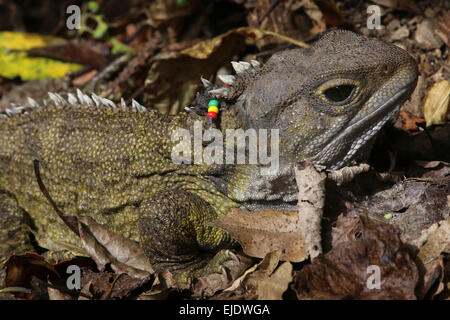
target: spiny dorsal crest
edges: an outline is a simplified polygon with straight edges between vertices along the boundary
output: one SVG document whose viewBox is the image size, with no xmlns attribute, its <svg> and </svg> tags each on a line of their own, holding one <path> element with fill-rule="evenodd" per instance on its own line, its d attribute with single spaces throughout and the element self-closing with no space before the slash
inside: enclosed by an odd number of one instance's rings
<svg viewBox="0 0 450 320">
<path fill-rule="evenodd" d="M 245 88 L 249 80 L 255 76 L 261 66 L 259 62 L 255 60 L 251 60 L 250 63 L 242 61 L 238 62 L 232 61 L 231 63 L 237 75 L 219 75 L 218 77 L 226 86 L 215 88 L 213 84 L 209 81 L 203 78 L 201 78 L 203 85 L 210 95 L 218 99 L 232 100 L 239 96 Z"/>
<path fill-rule="evenodd" d="M 8 107 L 3 114 L 0 114 L 0 118 L 8 118 L 20 114 L 26 114 L 36 108 L 52 106 L 59 107 L 94 107 L 101 108 L 120 109 L 113 101 L 99 96 L 94 93 L 90 96 L 84 93 L 78 88 L 76 95 L 68 93 L 66 98 L 57 93 L 48 92 L 49 99 L 44 99 L 43 103 L 41 104 L 28 96 L 27 101 L 24 105 L 11 104 L 9 109 Z M 133 98 L 131 105 L 127 106 L 124 99 L 122 97 L 120 108 L 123 110 L 131 110 L 137 112 L 148 112 L 149 110 L 135 100 Z"/>
</svg>

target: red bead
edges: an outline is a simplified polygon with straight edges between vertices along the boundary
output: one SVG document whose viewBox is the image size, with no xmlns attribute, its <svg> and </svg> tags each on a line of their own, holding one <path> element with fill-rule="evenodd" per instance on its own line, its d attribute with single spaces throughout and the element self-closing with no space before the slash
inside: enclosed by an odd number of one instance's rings
<svg viewBox="0 0 450 320">
<path fill-rule="evenodd" d="M 213 112 L 208 112 L 207 114 L 207 118 L 214 118 L 216 121 L 217 117 L 217 113 Z"/>
</svg>

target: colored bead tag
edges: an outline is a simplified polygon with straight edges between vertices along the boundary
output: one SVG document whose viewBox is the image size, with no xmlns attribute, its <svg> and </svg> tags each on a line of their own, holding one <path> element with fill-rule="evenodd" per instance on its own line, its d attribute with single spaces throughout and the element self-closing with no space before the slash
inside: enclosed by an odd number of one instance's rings
<svg viewBox="0 0 450 320">
<path fill-rule="evenodd" d="M 217 119 L 219 111 L 219 101 L 215 99 L 211 100 L 210 100 L 208 104 L 208 112 L 206 118 L 207 116 L 207 122 L 210 123 L 214 122 Z"/>
<path fill-rule="evenodd" d="M 386 214 L 385 213 L 384 217 L 387 221 L 388 220 L 392 219 L 393 215 L 390 213 Z"/>
<path fill-rule="evenodd" d="M 210 106 L 208 109 L 208 112 L 213 112 L 218 113 L 219 111 L 218 107 L 214 106 Z"/>
<path fill-rule="evenodd" d="M 215 121 L 217 118 L 217 113 L 213 112 L 208 112 L 207 114 L 207 118 L 214 118 Z"/>
<path fill-rule="evenodd" d="M 208 107 L 214 106 L 217 107 L 219 106 L 219 101 L 214 99 L 212 100 L 210 100 L 208 104 Z"/>
<path fill-rule="evenodd" d="M 208 123 L 212 123 L 217 120 L 217 116 L 219 113 L 219 101 L 215 99 L 208 101 L 208 112 L 206 115 L 206 120 Z"/>
</svg>

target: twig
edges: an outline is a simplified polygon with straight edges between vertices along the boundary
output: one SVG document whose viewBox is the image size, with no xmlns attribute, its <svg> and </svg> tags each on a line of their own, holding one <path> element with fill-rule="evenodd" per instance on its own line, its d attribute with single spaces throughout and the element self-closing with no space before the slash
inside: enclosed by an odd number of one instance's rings
<svg viewBox="0 0 450 320">
<path fill-rule="evenodd" d="M 301 41 L 298 41 L 294 39 L 277 33 L 272 31 L 266 30 L 262 30 L 263 33 L 267 35 L 275 36 L 275 37 L 287 42 L 303 48 L 308 48 L 311 46 L 306 43 Z"/>
<path fill-rule="evenodd" d="M 293 48 L 293 45 L 291 44 L 284 44 L 272 49 L 268 50 L 255 54 L 255 57 L 259 57 L 270 56 L 277 52 L 282 51 L 284 50 Z"/>
<path fill-rule="evenodd" d="M 260 18 L 258 19 L 257 26 L 260 26 L 263 20 L 284 0 L 274 0 L 271 4 L 266 10 Z"/>
<path fill-rule="evenodd" d="M 122 41 L 124 44 L 128 44 L 131 42 L 141 34 L 145 29 L 149 25 L 145 22 L 140 22 L 137 27 L 135 32 L 128 36 Z"/>
</svg>

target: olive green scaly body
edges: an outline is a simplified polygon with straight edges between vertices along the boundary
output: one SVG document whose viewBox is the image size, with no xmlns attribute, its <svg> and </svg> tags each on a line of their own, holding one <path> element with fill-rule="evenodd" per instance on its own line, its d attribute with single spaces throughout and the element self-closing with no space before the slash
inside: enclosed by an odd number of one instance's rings
<svg viewBox="0 0 450 320">
<path fill-rule="evenodd" d="M 0 182 L 1 190 L 14 195 L 20 205 L 31 217 L 35 223 L 36 235 L 46 235 L 47 247 L 51 247 L 51 242 L 62 242 L 80 246 L 79 240 L 64 224 L 54 211 L 39 189 L 33 169 L 33 160 L 37 159 L 40 163 L 42 178 L 56 204 L 65 214 L 76 215 L 88 215 L 114 232 L 136 241 L 139 240 L 137 224 L 138 218 L 138 208 L 143 200 L 160 191 L 176 189 L 187 191 L 200 197 L 210 203 L 216 213 L 223 213 L 237 204 L 223 194 L 216 190 L 214 184 L 207 178 L 208 172 L 218 171 L 218 165 L 176 165 L 171 158 L 171 152 L 177 141 L 172 142 L 170 138 L 173 130 L 192 127 L 193 122 L 202 118 L 184 113 L 174 116 L 161 115 L 156 112 L 139 113 L 131 110 L 70 107 L 63 108 L 43 107 L 34 112 L 11 119 L 0 127 L 0 134 L 3 138 L 0 154 Z"/>
</svg>

